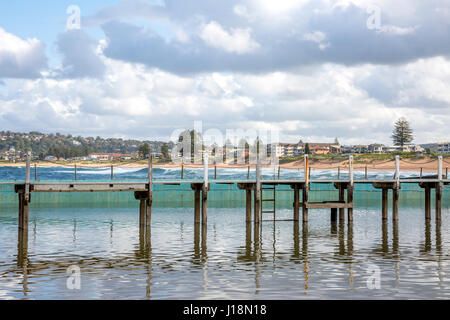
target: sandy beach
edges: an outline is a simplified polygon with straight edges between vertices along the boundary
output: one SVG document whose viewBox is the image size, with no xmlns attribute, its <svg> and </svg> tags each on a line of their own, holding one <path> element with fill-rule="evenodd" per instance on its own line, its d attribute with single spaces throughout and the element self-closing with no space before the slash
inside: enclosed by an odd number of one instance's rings
<svg viewBox="0 0 450 320">
<path fill-rule="evenodd" d="M 59 163 L 40 161 L 32 162 L 32 166 L 36 165 L 39 167 L 73 167 L 76 165 L 80 168 L 84 167 L 95 168 L 101 168 L 113 166 L 116 168 L 144 168 L 148 165 L 143 162 L 124 163 L 98 162 L 75 162 Z M 404 160 L 400 159 L 400 167 L 401 171 L 420 171 L 422 167 L 423 172 L 436 172 L 438 167 L 438 163 L 437 159 L 432 159 L 427 157 L 419 160 L 410 159 Z M 366 161 L 368 162 L 354 161 L 353 166 L 354 170 L 365 170 L 366 165 L 369 171 L 387 171 L 395 169 L 395 160 L 383 160 L 381 161 Z M 338 170 L 339 166 L 342 171 L 348 169 L 348 160 L 342 161 L 333 161 L 329 159 L 323 160 L 319 160 L 311 159 L 310 166 L 313 170 Z M 289 169 L 296 170 L 303 169 L 304 165 L 304 160 L 280 164 L 281 169 Z M 217 168 L 227 168 L 231 169 L 242 168 L 248 168 L 248 165 L 230 164 L 217 164 Z M 166 163 L 156 164 L 154 164 L 154 168 L 180 168 L 181 164 Z M 0 167 L 21 167 L 25 166 L 25 162 L 8 163 L 10 162 L 1 162 Z M 202 165 L 190 164 L 185 164 L 183 168 L 202 168 Z M 443 167 L 444 172 L 450 165 L 450 161 L 444 158 Z M 272 167 L 270 166 L 262 166 L 265 167 Z"/>
</svg>

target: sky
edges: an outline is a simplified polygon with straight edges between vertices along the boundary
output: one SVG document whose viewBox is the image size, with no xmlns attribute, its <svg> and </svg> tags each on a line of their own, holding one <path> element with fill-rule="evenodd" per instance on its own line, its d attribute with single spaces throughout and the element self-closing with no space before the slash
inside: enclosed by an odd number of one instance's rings
<svg viewBox="0 0 450 320">
<path fill-rule="evenodd" d="M 86 136 L 169 140 L 176 129 L 194 128 L 194 122 L 202 121 L 203 130 L 214 129 L 225 134 L 227 130 L 278 130 L 281 142 L 333 142 L 336 136 L 342 144 L 380 143 L 391 144 L 392 125 L 400 117 L 407 117 L 413 129 L 416 143 L 450 141 L 450 1 L 446 0 L 221 0 L 120 0 L 112 1 L 92 0 L 48 1 L 16 0 L 0 2 L 0 129 L 24 132 L 35 131 Z"/>
</svg>

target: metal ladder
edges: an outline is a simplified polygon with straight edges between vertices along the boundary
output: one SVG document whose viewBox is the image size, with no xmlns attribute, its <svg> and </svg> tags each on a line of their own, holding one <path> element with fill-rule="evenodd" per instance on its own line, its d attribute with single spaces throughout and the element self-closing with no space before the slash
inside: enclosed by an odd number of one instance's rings
<svg viewBox="0 0 450 320">
<path fill-rule="evenodd" d="M 273 221 L 277 220 L 276 219 L 276 185 L 269 185 L 265 187 L 264 184 L 261 186 L 260 197 L 261 201 L 260 218 L 261 221 L 267 221 L 269 220 L 264 220 L 262 216 L 266 213 L 272 213 L 273 215 Z M 273 190 L 273 198 L 268 199 L 264 199 L 263 194 L 264 196 L 264 190 Z M 273 210 L 264 210 L 264 203 L 266 203 L 267 202 L 272 202 L 273 204 Z"/>
</svg>

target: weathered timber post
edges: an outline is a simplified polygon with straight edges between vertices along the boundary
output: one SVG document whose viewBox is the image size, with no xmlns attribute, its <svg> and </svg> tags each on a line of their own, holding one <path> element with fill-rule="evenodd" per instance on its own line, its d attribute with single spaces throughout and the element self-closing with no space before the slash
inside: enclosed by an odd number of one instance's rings
<svg viewBox="0 0 450 320">
<path fill-rule="evenodd" d="M 280 170 L 280 166 L 278 163 L 278 180 L 280 180 L 280 175 L 281 171 L 280 173 L 281 168 Z"/>
<path fill-rule="evenodd" d="M 112 164 L 110 168 L 111 172 L 111 180 L 114 180 L 114 171 L 113 166 Z"/>
<path fill-rule="evenodd" d="M 436 194 L 435 201 L 436 209 L 436 221 L 442 220 L 441 219 L 441 214 L 442 208 L 441 210 L 442 196 L 442 187 L 443 189 L 442 183 L 437 183 L 436 186 L 435 190 Z"/>
<path fill-rule="evenodd" d="M 77 166 L 75 163 L 74 170 L 74 180 L 77 181 Z"/>
<path fill-rule="evenodd" d="M 393 191 L 393 208 L 392 217 L 393 221 L 397 221 L 398 219 L 398 211 L 399 193 L 399 188 L 394 188 Z"/>
<path fill-rule="evenodd" d="M 436 210 L 435 208 L 436 214 L 436 221 L 440 221 L 441 219 L 441 211 L 442 205 L 441 207 L 442 199 L 443 180 L 442 169 L 442 156 L 438 156 L 438 181 L 436 184 L 436 189 L 435 187 L 436 195 L 435 200 Z"/>
<path fill-rule="evenodd" d="M 382 188 L 382 219 L 383 221 L 388 219 L 388 193 L 389 189 L 385 188 Z"/>
<path fill-rule="evenodd" d="M 185 178 L 184 177 L 184 165 L 182 162 L 181 167 L 181 179 Z"/>
<path fill-rule="evenodd" d="M 336 178 L 340 179 L 340 166 L 338 166 L 338 177 Z"/>
<path fill-rule="evenodd" d="M 353 195 L 354 183 L 353 170 L 352 163 L 353 159 L 353 155 L 350 155 L 349 158 L 349 177 L 350 179 L 349 184 L 347 190 L 347 203 L 349 203 L 353 204 Z M 353 221 L 353 209 L 352 207 L 347 209 L 348 219 L 347 217 L 348 221 L 349 222 Z"/>
<path fill-rule="evenodd" d="M 256 163 L 256 182 L 254 192 L 255 197 L 254 212 L 254 223 L 259 223 L 260 221 L 260 216 L 261 196 L 261 173 L 260 169 L 259 148 L 259 144 L 257 148 Z"/>
<path fill-rule="evenodd" d="M 399 157 L 397 154 L 395 157 L 395 173 L 394 177 L 395 183 L 393 190 L 393 204 L 392 217 L 393 221 L 397 221 L 398 219 L 398 205 L 399 199 L 400 179 L 400 170 Z"/>
<path fill-rule="evenodd" d="M 337 208 L 331 208 L 331 222 L 336 222 L 337 220 Z"/>
<path fill-rule="evenodd" d="M 26 168 L 25 185 L 21 186 L 16 186 L 14 190 L 18 193 L 19 201 L 18 223 L 19 239 L 22 239 L 24 242 L 28 240 L 28 231 L 29 209 L 29 204 L 31 200 L 30 189 L 30 164 L 31 154 L 32 153 L 28 152 L 26 158 Z"/>
<path fill-rule="evenodd" d="M 207 195 L 209 187 L 208 174 L 208 155 L 205 151 L 204 156 L 204 179 L 202 193 L 202 224 L 205 225 L 207 224 Z"/>
<path fill-rule="evenodd" d="M 248 166 L 248 170 L 247 179 L 250 179 L 250 163 Z"/>
<path fill-rule="evenodd" d="M 426 220 L 430 220 L 431 218 L 431 189 L 429 185 L 430 184 L 426 184 L 425 189 L 425 218 Z"/>
<path fill-rule="evenodd" d="M 343 184 L 341 183 L 339 183 L 339 201 L 341 202 L 345 202 L 345 189 Z M 339 208 L 339 219 L 340 221 L 344 221 L 345 219 L 345 209 L 343 208 Z"/>
<path fill-rule="evenodd" d="M 365 178 L 367 181 L 368 177 L 368 168 L 366 163 L 365 170 Z"/>
<path fill-rule="evenodd" d="M 143 228 L 145 226 L 146 210 L 146 202 L 145 198 L 140 198 L 139 217 L 139 223 L 141 228 Z"/>
<path fill-rule="evenodd" d="M 307 206 L 308 202 L 309 186 L 309 178 L 308 174 L 309 162 L 308 155 L 304 155 L 304 170 L 305 182 L 303 186 L 302 193 L 302 216 L 303 222 L 308 222 L 308 210 Z"/>
<path fill-rule="evenodd" d="M 31 156 L 31 152 L 27 152 L 26 159 L 26 171 L 25 190 L 25 200 L 28 202 L 30 199 L 30 166 Z"/>
<path fill-rule="evenodd" d="M 446 172 L 445 177 L 447 178 L 445 178 L 447 181 L 448 177 L 448 167 L 446 167 Z"/>
<path fill-rule="evenodd" d="M 246 221 L 247 223 L 252 221 L 251 215 L 252 207 L 252 199 L 251 188 L 247 186 L 245 190 L 246 190 Z"/>
<path fill-rule="evenodd" d="M 200 215 L 200 209 L 201 207 L 200 202 L 202 185 L 200 184 L 191 184 L 192 191 L 193 189 L 194 191 L 194 223 L 196 224 L 200 224 L 201 220 Z"/>
<path fill-rule="evenodd" d="M 37 165 L 35 162 L 34 167 L 35 181 L 37 181 Z"/>
<path fill-rule="evenodd" d="M 148 197 L 146 201 L 146 226 L 148 230 L 149 233 L 149 229 L 151 225 L 151 210 L 153 199 L 153 156 L 149 154 L 148 167 L 148 181 L 149 185 L 148 190 Z"/>
<path fill-rule="evenodd" d="M 252 219 L 252 195 L 252 191 L 253 187 L 251 184 L 247 183 L 238 183 L 238 188 L 242 190 L 245 190 L 246 194 L 246 224 L 251 223 Z"/>
<path fill-rule="evenodd" d="M 214 178 L 216 181 L 217 177 L 217 166 L 215 162 L 214 169 Z"/>
<path fill-rule="evenodd" d="M 135 191 L 134 194 L 136 200 L 139 200 L 139 225 L 140 235 L 145 236 L 146 232 L 146 229 L 149 233 L 150 232 L 149 228 L 149 224 L 147 228 L 147 215 L 148 199 L 149 195 L 148 191 Z M 150 219 L 149 218 L 148 223 L 150 223 Z"/>
<path fill-rule="evenodd" d="M 298 222 L 299 220 L 299 201 L 300 203 L 299 194 L 299 186 L 298 184 L 294 184 L 293 186 L 294 192 L 294 201 L 293 205 L 294 211 L 294 221 Z"/>
<path fill-rule="evenodd" d="M 420 179 L 422 179 L 423 175 L 423 169 L 421 166 L 420 171 Z"/>
</svg>

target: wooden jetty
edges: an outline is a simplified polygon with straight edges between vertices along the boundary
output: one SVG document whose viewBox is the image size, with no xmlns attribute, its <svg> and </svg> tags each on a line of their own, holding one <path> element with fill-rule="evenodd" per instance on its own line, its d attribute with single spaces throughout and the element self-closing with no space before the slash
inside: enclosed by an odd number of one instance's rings
<svg viewBox="0 0 450 320">
<path fill-rule="evenodd" d="M 354 207 L 353 196 L 355 184 L 372 184 L 374 188 L 382 189 L 382 221 L 388 220 L 388 192 L 392 189 L 392 221 L 398 221 L 398 211 L 399 193 L 402 184 L 415 183 L 425 190 L 425 219 L 431 219 L 431 189 L 435 189 L 436 198 L 435 209 L 435 221 L 441 221 L 441 212 L 442 194 L 444 186 L 450 183 L 442 174 L 442 157 L 438 157 L 438 171 L 436 176 L 431 178 L 423 177 L 416 179 L 400 179 L 399 157 L 396 155 L 396 165 L 394 178 L 389 180 L 375 180 L 367 179 L 367 173 L 364 180 L 354 180 L 353 175 L 352 156 L 349 156 L 349 178 L 345 180 L 340 179 L 332 180 L 311 180 L 309 174 L 309 167 L 308 156 L 305 156 L 304 174 L 305 178 L 301 180 L 261 180 L 261 167 L 257 156 L 256 179 L 234 180 L 218 180 L 208 181 L 208 156 L 204 156 L 204 180 L 153 180 L 152 157 L 149 155 L 148 168 L 148 180 L 140 182 L 123 182 L 118 181 L 102 182 L 30 182 L 30 162 L 31 154 L 27 154 L 27 159 L 25 183 L 14 183 L 15 189 L 19 199 L 18 222 L 19 236 L 27 239 L 29 207 L 34 193 L 71 192 L 134 192 L 135 199 L 140 201 L 139 210 L 139 218 L 140 228 L 143 233 L 149 235 L 151 224 L 151 210 L 154 197 L 153 185 L 178 185 L 185 184 L 190 185 L 194 193 L 194 221 L 196 225 L 207 226 L 207 207 L 208 193 L 211 184 L 234 184 L 246 192 L 246 210 L 245 221 L 257 224 L 263 221 L 263 213 L 272 212 L 275 221 L 276 194 L 275 187 L 279 185 L 288 185 L 293 190 L 294 196 L 292 221 L 296 222 L 300 221 L 300 209 L 301 207 L 303 224 L 308 224 L 308 217 L 310 209 L 330 209 L 330 220 L 335 222 L 338 218 L 341 222 L 345 220 L 345 210 L 347 210 L 347 222 L 352 224 Z M 312 183 L 319 184 L 333 184 L 338 192 L 339 201 L 309 202 L 310 187 Z M 274 199 L 263 199 L 263 191 L 267 189 L 274 190 Z M 274 211 L 264 211 L 262 204 L 266 201 L 273 201 Z M 253 199 L 253 220 L 252 217 L 252 197 Z M 300 190 L 302 195 L 300 201 Z M 339 177 L 341 172 L 339 167 Z"/>
</svg>

